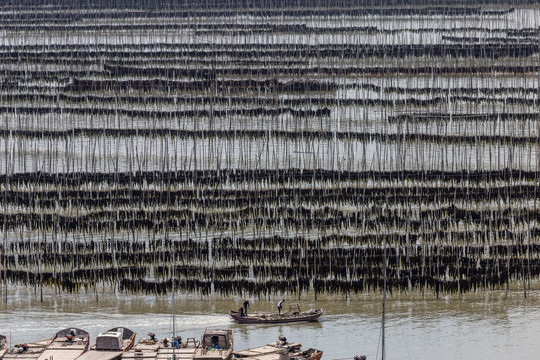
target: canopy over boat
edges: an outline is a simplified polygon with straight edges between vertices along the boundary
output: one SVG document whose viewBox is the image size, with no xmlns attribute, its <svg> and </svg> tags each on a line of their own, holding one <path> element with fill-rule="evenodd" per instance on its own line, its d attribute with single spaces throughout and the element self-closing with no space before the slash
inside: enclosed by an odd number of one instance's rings
<svg viewBox="0 0 540 360">
<path fill-rule="evenodd" d="M 101 333 L 97 336 L 96 341 L 95 350 L 118 351 L 126 351 L 130 349 L 133 345 L 135 337 L 135 333 L 131 330 L 127 328 L 121 327 L 117 327 L 108 330 L 107 332 Z"/>
<path fill-rule="evenodd" d="M 96 345 L 95 349 L 99 351 L 102 350 L 121 351 L 123 346 L 122 339 L 122 334 L 123 333 L 119 332 L 108 331 L 104 333 L 99 333 L 96 339 Z"/>
</svg>

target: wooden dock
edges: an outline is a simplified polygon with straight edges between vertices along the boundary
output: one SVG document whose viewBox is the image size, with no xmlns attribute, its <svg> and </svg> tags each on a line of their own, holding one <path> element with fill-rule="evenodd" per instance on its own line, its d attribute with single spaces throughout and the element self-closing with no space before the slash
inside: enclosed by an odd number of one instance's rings
<svg viewBox="0 0 540 360">
<path fill-rule="evenodd" d="M 175 358 L 184 360 L 193 359 L 199 343 L 193 339 L 195 338 L 188 338 L 186 347 L 172 348 L 169 344 L 165 345 L 162 340 L 153 343 L 145 339 L 141 340 L 130 350 L 122 354 L 122 360 L 173 360 L 173 354 Z"/>
</svg>

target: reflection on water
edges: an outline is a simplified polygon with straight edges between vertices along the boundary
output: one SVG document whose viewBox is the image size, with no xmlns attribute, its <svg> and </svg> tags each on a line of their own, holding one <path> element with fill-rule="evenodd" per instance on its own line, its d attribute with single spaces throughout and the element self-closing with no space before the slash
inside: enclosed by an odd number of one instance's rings
<svg viewBox="0 0 540 360">
<path fill-rule="evenodd" d="M 536 290 L 524 297 L 522 292 L 516 290 L 509 293 L 494 291 L 464 298 L 428 299 L 412 299 L 406 294 L 399 297 L 394 294 L 387 302 L 387 357 L 415 359 L 537 359 L 540 348 L 535 335 L 540 331 L 540 291 Z M 199 338 L 206 327 L 231 327 L 235 334 L 235 350 L 258 346 L 275 340 L 280 336 L 286 336 L 289 340 L 302 343 L 304 348 L 317 347 L 324 350 L 324 359 L 352 359 L 354 355 L 367 355 L 369 360 L 380 356 L 380 339 L 381 305 L 379 296 L 366 296 L 354 300 L 332 299 L 314 301 L 306 299 L 299 302 L 304 309 L 321 307 L 326 311 L 319 322 L 275 325 L 242 325 L 232 323 L 226 314 L 229 308 L 237 309 L 240 305 L 241 299 L 179 298 L 176 303 L 176 325 L 181 336 Z M 41 340 L 66 327 L 78 327 L 89 331 L 93 339 L 99 332 L 117 326 L 124 326 L 136 331 L 138 339 L 153 331 L 160 337 L 170 336 L 172 327 L 170 298 L 162 297 L 101 294 L 97 303 L 93 295 L 79 295 L 45 296 L 43 304 L 34 295 L 14 294 L 0 304 L 0 332 L 10 336 L 11 344 Z M 252 299 L 252 311 L 274 311 L 277 301 Z M 286 302 L 297 303 L 291 299 Z"/>
</svg>

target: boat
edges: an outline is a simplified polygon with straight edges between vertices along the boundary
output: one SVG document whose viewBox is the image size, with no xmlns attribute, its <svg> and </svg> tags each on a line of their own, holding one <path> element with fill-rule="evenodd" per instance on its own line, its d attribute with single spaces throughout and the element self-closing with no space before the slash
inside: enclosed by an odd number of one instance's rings
<svg viewBox="0 0 540 360">
<path fill-rule="evenodd" d="M 193 359 L 196 350 L 200 345 L 200 341 L 195 340 L 193 337 L 187 338 L 186 342 L 182 342 L 180 337 L 173 338 L 172 344 L 168 339 L 157 340 L 155 337 L 155 333 L 148 333 L 149 338 L 144 338 L 140 340 L 129 351 L 122 353 L 122 360 L 152 360 Z"/>
<path fill-rule="evenodd" d="M 204 333 L 199 347 L 195 351 L 193 358 L 193 360 L 228 360 L 232 357 L 233 347 L 233 330 L 229 329 L 206 329 Z"/>
<path fill-rule="evenodd" d="M 280 354 L 284 354 L 297 353 L 300 351 L 302 345 L 298 343 L 293 343 L 287 342 L 285 338 L 281 337 L 280 336 L 280 340 L 261 346 L 244 350 L 232 352 L 235 358 L 242 358 L 242 360 L 257 359 L 274 360 L 272 359 L 278 360 Z"/>
<path fill-rule="evenodd" d="M 228 360 L 232 358 L 233 344 L 233 334 L 232 330 L 211 330 L 207 329 L 204 333 L 201 342 L 192 337 L 188 338 L 183 343 L 181 337 L 175 336 L 171 342 L 168 338 L 157 340 L 154 333 L 148 333 L 149 338 L 142 338 L 130 351 L 122 353 L 122 360 Z"/>
<path fill-rule="evenodd" d="M 289 358 L 294 358 L 299 360 L 303 359 L 304 360 L 319 360 L 322 358 L 323 352 L 324 351 L 320 350 L 314 348 L 310 348 L 302 352 L 291 357 Z"/>
<path fill-rule="evenodd" d="M 124 327 L 116 327 L 108 330 L 105 334 L 118 333 L 122 334 L 120 343 L 118 342 L 121 346 L 122 351 L 126 351 L 130 350 L 133 346 L 135 342 L 136 333 L 129 329 Z M 96 340 L 96 346 L 97 350 L 105 350 L 106 345 L 102 340 L 102 344 L 98 346 L 98 341 L 100 337 L 99 334 Z M 109 349 L 112 350 L 114 349 Z"/>
<path fill-rule="evenodd" d="M 278 341 L 266 345 L 235 352 L 233 353 L 235 357 L 244 360 L 320 360 L 322 357 L 323 351 L 317 349 L 311 348 L 304 351 L 301 350 L 301 344 L 287 342 L 286 337 L 280 337 Z"/>
<path fill-rule="evenodd" d="M 129 360 L 138 359 L 155 359 L 157 355 L 158 348 L 161 347 L 159 341 L 155 339 L 155 334 L 148 332 L 149 338 L 143 338 L 138 341 L 131 349 L 122 353 L 122 359 L 131 359 Z"/>
<path fill-rule="evenodd" d="M 160 341 L 160 345 L 158 349 L 156 360 L 176 360 L 183 359 L 181 360 L 193 359 L 198 348 L 200 348 L 200 341 L 196 340 L 192 337 L 188 338 L 186 342 L 182 342 L 181 337 L 178 336 L 174 337 L 172 342 L 168 341 L 168 339 L 164 339 Z"/>
<path fill-rule="evenodd" d="M 122 358 L 122 353 L 132 348 L 134 344 L 136 334 L 128 328 L 120 327 L 115 327 L 103 333 L 100 333 L 96 338 L 96 343 L 86 352 L 79 356 L 77 360 L 113 360 Z"/>
<path fill-rule="evenodd" d="M 2 360 L 36 360 L 46 348 L 52 341 L 52 338 L 48 339 L 30 343 L 16 344 L 11 348 L 6 347 L 6 351 L 3 355 Z"/>
<path fill-rule="evenodd" d="M 250 313 L 246 315 L 243 315 L 238 311 L 229 310 L 229 314 L 234 322 L 245 324 L 255 324 L 259 323 L 264 324 L 287 323 L 316 321 L 323 313 L 323 309 L 311 309 L 307 311 L 300 311 L 300 307 L 297 303 L 295 306 L 291 306 L 289 311 L 281 314 L 273 313 Z"/>
<path fill-rule="evenodd" d="M 88 350 L 90 334 L 84 330 L 76 328 L 66 328 L 56 333 L 49 344 L 37 359 L 40 360 L 72 360 L 76 359 L 81 355 Z"/>
</svg>

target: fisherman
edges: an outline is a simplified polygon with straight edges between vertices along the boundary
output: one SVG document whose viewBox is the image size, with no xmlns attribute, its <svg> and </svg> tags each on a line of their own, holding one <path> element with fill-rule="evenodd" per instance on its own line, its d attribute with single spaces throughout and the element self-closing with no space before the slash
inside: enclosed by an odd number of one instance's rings
<svg viewBox="0 0 540 360">
<path fill-rule="evenodd" d="M 70 331 L 68 336 L 67 334 L 67 339 L 69 343 L 73 342 L 75 335 L 75 333 L 73 329 L 71 330 Z"/>
<path fill-rule="evenodd" d="M 247 310 L 250 306 L 249 299 L 245 299 L 245 301 L 243 303 L 243 307 L 245 315 L 247 315 Z"/>
<path fill-rule="evenodd" d="M 171 341 L 171 345 L 173 348 L 177 348 L 181 347 L 182 343 L 182 339 L 181 336 L 176 336 L 175 338 L 174 336 L 172 343 Z"/>
<path fill-rule="evenodd" d="M 278 315 L 281 315 L 281 310 L 283 306 L 283 302 L 286 300 L 282 299 L 278 304 L 277 306 L 278 310 Z"/>
</svg>

